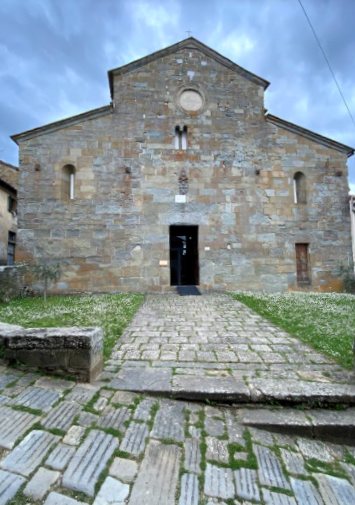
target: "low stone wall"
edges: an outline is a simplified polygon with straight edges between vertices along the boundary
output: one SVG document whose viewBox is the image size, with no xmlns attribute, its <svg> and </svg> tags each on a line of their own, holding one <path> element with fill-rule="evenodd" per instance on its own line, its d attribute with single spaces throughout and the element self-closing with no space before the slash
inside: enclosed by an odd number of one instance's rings
<svg viewBox="0 0 355 505">
<path fill-rule="evenodd" d="M 0 302 L 7 302 L 14 298 L 20 296 L 24 293 L 25 283 L 25 267 L 21 265 L 16 265 L 12 266 L 0 266 Z"/>
<path fill-rule="evenodd" d="M 49 328 L 13 329 L 3 329 L 0 325 L 0 343 L 2 339 L 5 346 L 5 358 L 12 363 L 19 362 L 30 366 L 39 368 L 50 374 L 75 376 L 79 382 L 93 382 L 103 370 L 103 333 L 101 328 Z"/>
</svg>

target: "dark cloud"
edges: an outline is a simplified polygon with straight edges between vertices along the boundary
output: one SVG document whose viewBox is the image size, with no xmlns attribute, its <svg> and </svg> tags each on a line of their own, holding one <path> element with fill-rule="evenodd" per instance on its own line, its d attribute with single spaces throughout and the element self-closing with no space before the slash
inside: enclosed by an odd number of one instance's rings
<svg viewBox="0 0 355 505">
<path fill-rule="evenodd" d="M 110 103 L 106 71 L 124 64 L 174 43 L 186 37 L 189 28 L 195 37 L 247 69 L 270 81 L 271 85 L 266 94 L 266 107 L 274 114 L 347 144 L 355 146 L 355 130 L 298 1 L 292 0 L 52 0 L 2 0 L 0 4 L 0 150 L 0 157 L 12 163 L 17 163 L 17 149 L 10 139 L 9 135 Z M 351 0 L 302 0 L 352 111 L 355 116 L 355 68 L 352 61 L 355 50 L 355 34 L 352 26 L 355 15 L 355 2 Z M 350 182 L 355 186 L 355 161 L 350 160 Z"/>
</svg>

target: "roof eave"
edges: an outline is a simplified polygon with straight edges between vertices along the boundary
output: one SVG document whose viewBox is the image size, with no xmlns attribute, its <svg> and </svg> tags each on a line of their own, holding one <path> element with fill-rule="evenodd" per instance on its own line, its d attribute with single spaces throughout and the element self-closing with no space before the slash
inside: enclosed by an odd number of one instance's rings
<svg viewBox="0 0 355 505">
<path fill-rule="evenodd" d="M 128 64 L 109 70 L 108 75 L 111 97 L 113 99 L 113 75 L 121 75 L 137 69 L 159 58 L 172 54 L 182 49 L 190 48 L 200 50 L 223 65 L 237 72 L 261 86 L 265 89 L 271 84 L 268 81 L 239 66 L 235 63 L 201 42 L 193 37 L 190 37 L 177 43 L 138 59 Z"/>
<path fill-rule="evenodd" d="M 351 147 L 319 134 L 295 124 L 282 119 L 276 116 L 269 114 L 265 115 L 267 121 L 275 125 L 297 134 L 298 134 L 315 142 L 336 150 L 339 152 L 346 153 L 348 157 L 353 156 L 355 149 Z"/>
<path fill-rule="evenodd" d="M 0 178 L 0 187 L 2 187 L 15 194 L 16 196 L 17 194 L 17 189 L 10 184 L 6 181 L 4 179 Z"/>
<path fill-rule="evenodd" d="M 107 105 L 78 115 L 73 116 L 36 128 L 17 134 L 10 136 L 10 137 L 18 146 L 20 141 L 25 141 L 38 136 L 53 132 L 72 125 L 106 115 L 113 110 L 111 105 Z"/>
</svg>

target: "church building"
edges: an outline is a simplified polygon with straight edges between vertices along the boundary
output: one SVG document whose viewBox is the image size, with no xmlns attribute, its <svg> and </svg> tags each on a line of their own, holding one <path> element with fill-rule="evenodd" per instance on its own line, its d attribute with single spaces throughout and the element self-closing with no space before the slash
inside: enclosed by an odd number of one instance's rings
<svg viewBox="0 0 355 505">
<path fill-rule="evenodd" d="M 16 260 L 61 260 L 64 273 L 52 290 L 59 292 L 173 291 L 180 285 L 197 285 L 203 290 L 256 290 L 275 291 L 298 290 L 331 291 L 342 288 L 337 272 L 340 263 L 345 262 L 351 253 L 347 158 L 354 153 L 354 149 L 272 115 L 264 109 L 264 94 L 269 82 L 239 66 L 194 38 L 190 38 L 107 73 L 112 104 L 12 136 L 19 147 L 18 217 L 19 223 Z"/>
</svg>

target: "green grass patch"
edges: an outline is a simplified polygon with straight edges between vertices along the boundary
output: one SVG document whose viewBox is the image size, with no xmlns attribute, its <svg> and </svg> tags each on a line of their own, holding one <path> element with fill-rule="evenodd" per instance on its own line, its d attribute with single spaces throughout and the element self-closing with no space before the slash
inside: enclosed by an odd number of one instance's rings
<svg viewBox="0 0 355 505">
<path fill-rule="evenodd" d="M 354 359 L 352 347 L 355 331 L 355 296 L 349 294 L 333 293 L 266 293 L 236 292 L 232 296 L 292 335 L 333 359 L 345 368 L 352 369 Z"/>
<path fill-rule="evenodd" d="M 104 333 L 104 358 L 108 359 L 115 344 L 143 301 L 144 295 L 140 294 L 132 294 L 120 293 L 111 295 L 72 296 L 64 297 L 57 296 L 48 298 L 46 303 L 40 298 L 26 298 L 13 300 L 9 303 L 0 303 L 0 320 L 7 323 L 20 325 L 27 328 L 40 327 L 68 327 L 72 326 L 91 327 L 98 326 L 102 328 Z"/>
</svg>

